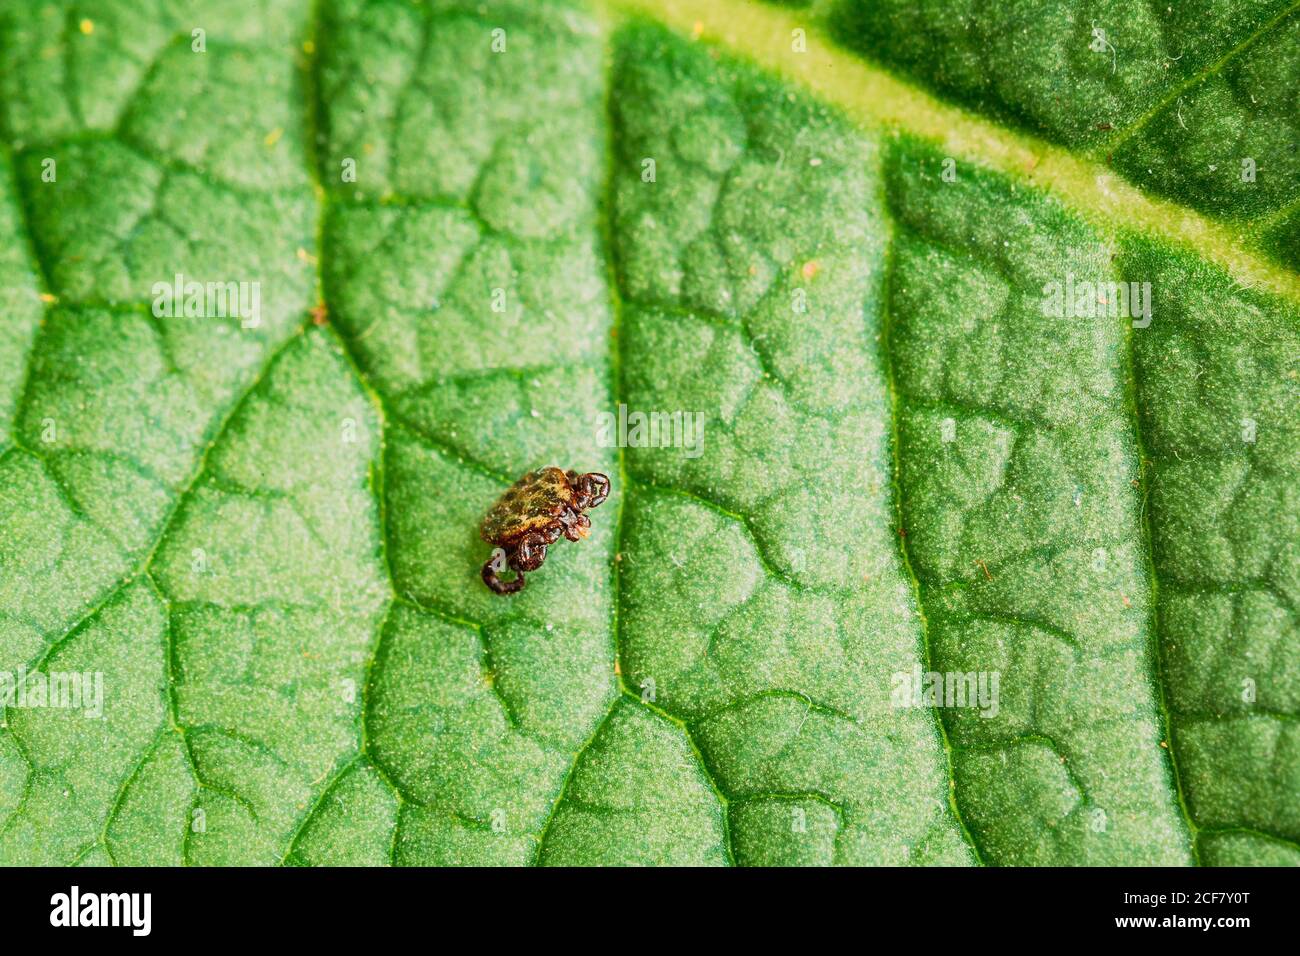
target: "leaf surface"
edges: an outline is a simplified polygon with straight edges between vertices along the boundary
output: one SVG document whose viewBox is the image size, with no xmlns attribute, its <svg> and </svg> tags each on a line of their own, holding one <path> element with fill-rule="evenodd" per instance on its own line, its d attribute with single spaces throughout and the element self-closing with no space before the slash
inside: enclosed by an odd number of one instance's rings
<svg viewBox="0 0 1300 956">
<path fill-rule="evenodd" d="M 1149 59 L 1185 42 L 1188 58 L 1157 83 L 1136 53 L 1109 79 L 1080 55 L 1070 104 L 1041 98 L 1034 58 L 1000 59 L 941 15 L 899 29 L 902 6 L 823 4 L 812 13 L 757 7 L 745 34 L 689 4 L 341 0 L 267 3 L 261 18 L 224 2 L 134 7 L 109 0 L 87 6 L 0 4 L 6 148 L 0 164 L 0 670 L 102 674 L 103 711 L 10 705 L 0 737 L 0 858 L 12 863 L 435 864 L 1143 864 L 1300 862 L 1297 656 L 1300 295 L 1287 268 L 1291 183 L 1236 196 L 1195 173 L 1198 153 L 1146 107 L 1177 90 L 1199 98 L 1284 58 L 1292 8 L 1270 5 L 1151 26 Z M 614 489 L 581 545 L 559 542 L 523 592 L 504 600 L 481 586 L 478 519 L 515 477 L 543 463 L 610 474 Z M 177 276 L 260 283 L 260 321 L 155 314 L 156 286 Z M 1044 316 L 1046 283 L 1150 283 L 1154 318 Z M 612 447 L 596 416 L 620 411 L 703 413 L 702 445 Z M 996 707 L 899 700 L 899 683 L 927 672 L 1000 675 Z M 1136 205 L 1118 210 L 1083 185 L 1108 140 L 1076 118 L 1103 108 L 1131 131 L 1116 158 Z M 903 71 L 937 60 L 939 90 L 1013 128 L 995 128 L 857 60 L 853 47 Z M 803 18 L 840 77 L 803 90 L 788 28 Z M 1290 122 L 1236 100 L 1212 116 L 1278 146 Z M 911 96 L 912 116 L 882 116 L 851 78 Z M 1039 171 L 1017 167 L 1025 125 L 1060 143 Z M 1048 63 L 1061 37 L 1027 39 Z M 1071 38 L 1087 45 L 1087 25 L 1070 9 Z M 1252 85 L 1284 99 L 1284 76 Z M 1285 171 L 1285 149 L 1260 170 Z"/>
</svg>

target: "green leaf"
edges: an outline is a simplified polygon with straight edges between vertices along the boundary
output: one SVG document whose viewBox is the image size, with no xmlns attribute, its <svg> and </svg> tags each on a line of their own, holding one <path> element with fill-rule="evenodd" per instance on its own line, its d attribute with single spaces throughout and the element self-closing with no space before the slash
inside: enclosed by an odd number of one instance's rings
<svg viewBox="0 0 1300 956">
<path fill-rule="evenodd" d="M 1300 203 L 1300 124 L 1294 102 L 1300 87 L 1295 68 L 1300 52 L 1300 6 L 1290 0 L 1253 0 L 1245 3 L 1204 0 L 1158 6 L 1132 0 L 1086 3 L 1064 0 L 1047 5 L 1033 2 L 987 4 L 969 0 L 830 0 L 824 15 L 845 43 L 982 112 L 1007 119 L 1053 141 L 1071 145 L 1116 168 L 1137 185 L 1215 215 L 1239 221 L 1245 229 L 1263 236 Z M 1280 231 L 1293 251 L 1300 238 L 1293 221 Z"/>
<path fill-rule="evenodd" d="M 9 702 L 0 736 L 0 860 L 10 863 L 227 864 L 1300 864 L 1300 667 L 1294 649 L 1300 585 L 1300 283 L 1295 274 L 1291 115 L 1278 112 L 1294 8 L 1261 4 L 1142 25 L 1150 9 L 1103 11 L 1135 31 L 1108 77 L 1074 8 L 999 56 L 1019 7 L 972 15 L 962 5 L 786 4 L 481 0 L 269 2 L 259 18 L 227 2 L 29 4 L 0 1 L 0 129 L 0 672 L 101 675 L 103 708 Z M 614 491 L 581 544 L 559 543 L 521 593 L 502 599 L 482 587 L 478 518 L 517 475 L 549 463 L 610 474 Z M 260 284 L 260 319 L 156 315 L 155 299 L 176 277 Z M 1069 281 L 1150 283 L 1152 317 L 1044 315 L 1046 285 Z M 702 445 L 609 447 L 597 415 L 704 412 Z M 998 676 L 998 695 L 979 706 L 933 706 L 896 689 L 928 671 Z M 1229 189 L 1199 168 L 1225 143 L 1260 137 L 1260 190 Z M 892 72 L 930 65 L 949 106 Z M 1098 164 L 1112 140 L 1128 184 Z M 1259 106 L 1215 90 L 1268 90 Z M 1169 126 L 1178 93 L 1189 138 Z M 1105 109 L 1113 134 L 1079 119 Z"/>
</svg>

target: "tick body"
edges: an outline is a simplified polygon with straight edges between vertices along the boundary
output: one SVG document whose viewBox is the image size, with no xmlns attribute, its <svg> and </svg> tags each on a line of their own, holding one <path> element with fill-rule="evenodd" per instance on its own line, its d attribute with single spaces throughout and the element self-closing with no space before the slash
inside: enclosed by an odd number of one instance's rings
<svg viewBox="0 0 1300 956">
<path fill-rule="evenodd" d="M 537 570 L 544 562 L 548 548 L 562 536 L 574 542 L 589 535 L 590 522 L 585 512 L 603 503 L 609 495 L 610 485 L 608 477 L 600 473 L 580 474 L 555 467 L 544 467 L 528 473 L 516 481 L 484 516 L 480 526 L 481 537 L 496 549 L 481 570 L 486 585 L 497 594 L 511 594 L 525 587 L 525 573 Z M 508 569 L 515 571 L 515 578 L 501 581 L 499 574 Z"/>
</svg>

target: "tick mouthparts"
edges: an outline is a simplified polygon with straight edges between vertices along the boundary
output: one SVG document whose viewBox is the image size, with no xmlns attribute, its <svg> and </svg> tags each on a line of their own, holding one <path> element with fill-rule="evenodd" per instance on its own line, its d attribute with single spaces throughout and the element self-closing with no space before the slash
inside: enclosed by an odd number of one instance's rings
<svg viewBox="0 0 1300 956">
<path fill-rule="evenodd" d="M 590 534 L 590 528 L 586 526 L 579 525 L 577 529 L 577 533 L 581 538 L 586 539 Z"/>
</svg>

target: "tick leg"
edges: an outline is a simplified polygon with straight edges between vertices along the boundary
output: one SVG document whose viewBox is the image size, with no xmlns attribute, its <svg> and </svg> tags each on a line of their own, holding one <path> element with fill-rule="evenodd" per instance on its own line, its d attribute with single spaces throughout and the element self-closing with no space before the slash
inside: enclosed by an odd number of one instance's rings
<svg viewBox="0 0 1300 956">
<path fill-rule="evenodd" d="M 507 558 L 505 552 L 497 547 L 482 568 L 481 575 L 484 582 L 495 594 L 506 595 L 514 593 L 523 589 L 526 583 L 523 571 L 515 568 L 515 578 L 509 581 L 503 581 L 498 577 L 498 573 L 507 567 Z"/>
<path fill-rule="evenodd" d="M 583 475 L 578 478 L 577 488 L 579 495 L 587 499 L 583 509 L 597 507 L 607 499 L 610 491 L 610 480 L 605 474 L 592 472 Z"/>
<path fill-rule="evenodd" d="M 590 532 L 590 521 L 585 514 L 571 511 L 562 519 L 563 525 L 563 534 L 568 540 L 576 542 L 583 538 L 587 537 Z"/>
<path fill-rule="evenodd" d="M 543 533 L 533 532 L 525 536 L 521 539 L 509 561 L 510 566 L 522 575 L 523 572 L 536 570 L 541 567 L 546 558 L 548 542 Z"/>
</svg>

